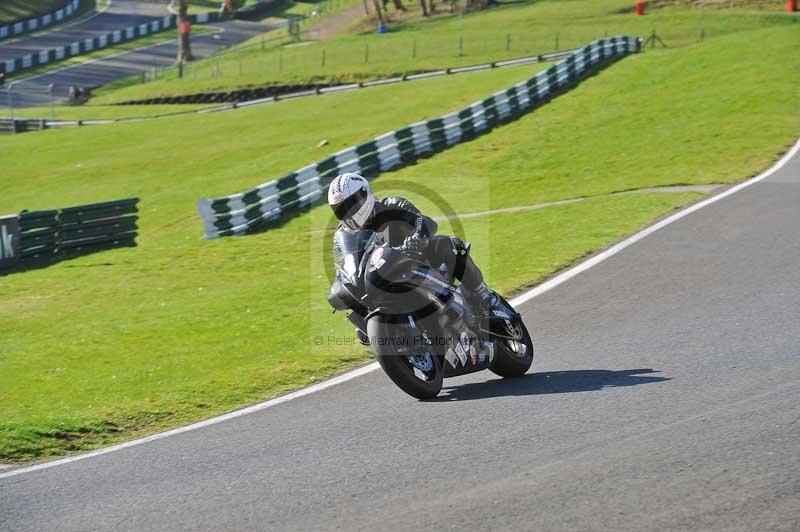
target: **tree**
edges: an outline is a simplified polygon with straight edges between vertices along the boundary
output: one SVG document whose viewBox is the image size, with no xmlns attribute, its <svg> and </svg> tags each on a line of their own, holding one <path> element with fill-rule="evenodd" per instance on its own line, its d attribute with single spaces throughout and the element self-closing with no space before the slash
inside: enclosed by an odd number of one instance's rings
<svg viewBox="0 0 800 532">
<path fill-rule="evenodd" d="M 381 4 L 381 0 L 373 0 L 373 5 L 377 15 L 380 24 L 385 25 L 386 21 L 383 10 Z"/>
<path fill-rule="evenodd" d="M 176 59 L 177 63 L 185 63 L 193 60 L 190 41 L 191 25 L 188 15 L 188 9 L 189 5 L 187 0 L 180 0 L 178 13 L 179 29 L 179 41 L 178 54 Z"/>
</svg>

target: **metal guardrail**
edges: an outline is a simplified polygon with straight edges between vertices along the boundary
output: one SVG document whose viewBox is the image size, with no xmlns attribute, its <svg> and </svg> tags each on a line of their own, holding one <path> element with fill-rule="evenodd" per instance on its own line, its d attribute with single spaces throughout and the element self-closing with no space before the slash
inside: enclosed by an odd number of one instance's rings
<svg viewBox="0 0 800 532">
<path fill-rule="evenodd" d="M 356 83 L 352 83 L 310 90 L 293 92 L 238 102 L 234 102 L 197 110 L 179 111 L 148 116 L 138 116 L 113 119 L 51 120 L 41 119 L 17 120 L 18 125 L 23 122 L 42 124 L 40 128 L 18 128 L 15 132 L 31 131 L 50 128 L 65 128 L 95 125 L 105 125 L 118 123 L 158 119 L 187 114 L 201 114 L 246 108 L 257 105 L 268 104 L 283 100 L 321 95 L 373 87 L 396 83 L 491 69 L 517 66 L 551 61 L 564 58 L 575 52 L 575 49 L 571 49 L 487 63 L 458 67 L 452 67 L 429 72 L 384 78 Z M 0 133 L 9 133 L 13 132 L 6 119 L 0 119 Z"/>
<path fill-rule="evenodd" d="M 416 123 L 338 152 L 320 161 L 308 165 L 276 180 L 270 181 L 241 193 L 215 198 L 203 198 L 198 201 L 198 211 L 203 224 L 206 239 L 245 235 L 268 227 L 268 223 L 280 219 L 288 213 L 295 212 L 319 201 L 333 178 L 341 173 L 356 172 L 371 178 L 389 170 L 398 168 L 489 131 L 501 124 L 514 119 L 548 101 L 557 94 L 566 90 L 594 70 L 641 49 L 641 38 L 619 36 L 613 38 L 597 40 L 569 55 L 561 61 L 533 77 L 475 103 L 465 109 L 434 119 Z"/>
<path fill-rule="evenodd" d="M 576 49 L 570 49 L 549 53 L 460 67 L 454 67 L 361 82 L 355 82 L 332 86 L 325 86 L 321 84 L 308 86 L 300 90 L 283 92 L 283 86 L 269 86 L 235 90 L 227 92 L 211 92 L 124 101 L 118 105 L 134 105 L 151 104 L 155 105 L 184 104 L 196 104 L 226 102 L 218 106 L 219 111 L 274 101 L 370 87 L 406 81 L 410 81 L 454 74 L 535 63 L 560 59 L 573 53 Z M 201 112 L 211 112 L 218 108 L 211 108 Z"/>
</svg>

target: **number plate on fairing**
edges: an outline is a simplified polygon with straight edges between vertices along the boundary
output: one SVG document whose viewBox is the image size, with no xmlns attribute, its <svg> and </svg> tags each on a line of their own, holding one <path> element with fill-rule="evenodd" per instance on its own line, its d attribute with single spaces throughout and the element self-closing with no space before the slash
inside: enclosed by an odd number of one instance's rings
<svg viewBox="0 0 800 532">
<path fill-rule="evenodd" d="M 445 360 L 450 364 L 445 364 L 443 368 L 443 376 L 446 378 L 470 373 L 488 368 L 493 358 L 493 346 L 492 342 L 484 342 L 481 346 L 476 339 L 471 339 L 467 334 L 463 334 L 454 346 L 448 349 L 445 355 Z"/>
</svg>

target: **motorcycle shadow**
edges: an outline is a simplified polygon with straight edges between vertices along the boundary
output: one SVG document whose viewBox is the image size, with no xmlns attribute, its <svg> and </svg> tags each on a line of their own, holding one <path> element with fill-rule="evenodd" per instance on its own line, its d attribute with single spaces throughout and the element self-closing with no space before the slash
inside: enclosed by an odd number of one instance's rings
<svg viewBox="0 0 800 532">
<path fill-rule="evenodd" d="M 530 373 L 518 378 L 508 379 L 496 379 L 483 382 L 473 382 L 455 386 L 445 386 L 442 390 L 442 394 L 430 401 L 458 401 L 490 398 L 494 397 L 536 395 L 598 391 L 608 388 L 633 386 L 670 380 L 668 377 L 649 375 L 660 371 L 650 368 L 623 370 L 570 370 L 550 372 Z"/>
</svg>

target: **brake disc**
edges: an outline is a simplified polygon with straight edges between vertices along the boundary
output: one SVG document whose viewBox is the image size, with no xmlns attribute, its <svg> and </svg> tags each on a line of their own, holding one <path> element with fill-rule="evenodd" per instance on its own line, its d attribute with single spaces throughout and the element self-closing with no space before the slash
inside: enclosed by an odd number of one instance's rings
<svg viewBox="0 0 800 532">
<path fill-rule="evenodd" d="M 408 359 L 411 364 L 418 369 L 423 372 L 429 372 L 433 367 L 433 362 L 432 358 L 430 354 L 423 355 L 417 355 L 409 356 Z"/>
</svg>

